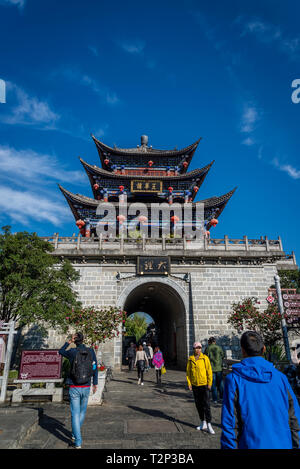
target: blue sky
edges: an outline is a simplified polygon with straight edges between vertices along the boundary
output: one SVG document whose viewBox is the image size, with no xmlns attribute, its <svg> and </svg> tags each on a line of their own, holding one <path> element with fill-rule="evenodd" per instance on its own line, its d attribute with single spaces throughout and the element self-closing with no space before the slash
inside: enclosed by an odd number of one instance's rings
<svg viewBox="0 0 300 469">
<path fill-rule="evenodd" d="M 23 230 L 34 231 L 43 236 L 58 232 L 63 236 L 77 231 L 72 215 L 58 188 L 57 182 L 72 191 L 92 196 L 88 179 L 79 161 L 79 156 L 91 164 L 99 164 L 99 158 L 90 134 L 94 134 L 108 145 L 131 147 L 140 143 L 140 136 L 146 133 L 153 148 L 184 147 L 203 137 L 190 168 L 203 167 L 214 159 L 215 163 L 197 195 L 197 200 L 223 194 L 238 186 L 237 190 L 221 216 L 217 227 L 212 230 L 212 236 L 218 238 L 226 234 L 231 238 L 268 236 L 271 240 L 281 236 L 286 253 L 293 251 L 300 260 L 299 225 L 299 187 L 300 183 L 299 138 L 300 105 L 292 101 L 292 81 L 300 78 L 300 52 L 299 1 L 206 1 L 194 0 L 105 2 L 101 0 L 0 0 L 0 78 L 6 82 L 6 103 L 0 103 L 0 225 L 11 224 L 13 231 Z"/>
</svg>

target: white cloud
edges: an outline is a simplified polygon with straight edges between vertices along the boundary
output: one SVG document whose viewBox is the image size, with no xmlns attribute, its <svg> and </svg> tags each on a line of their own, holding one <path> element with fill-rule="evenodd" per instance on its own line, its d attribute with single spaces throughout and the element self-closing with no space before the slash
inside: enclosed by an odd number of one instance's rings
<svg viewBox="0 0 300 469">
<path fill-rule="evenodd" d="M 45 101 L 40 100 L 34 96 L 29 96 L 28 93 L 14 83 L 7 82 L 7 104 L 5 109 L 9 109 L 9 113 L 1 117 L 1 121 L 7 124 L 16 124 L 39 125 L 43 126 L 54 127 L 56 122 L 60 119 L 59 115 L 50 109 L 49 104 Z M 9 103 L 13 103 L 10 107 Z"/>
<path fill-rule="evenodd" d="M 119 103 L 119 99 L 115 92 L 112 91 L 107 87 L 99 83 L 98 81 L 86 74 L 82 74 L 79 70 L 72 68 L 65 68 L 65 69 L 54 72 L 52 76 L 61 75 L 66 79 L 89 88 L 97 95 L 109 105 L 114 105 Z"/>
<path fill-rule="evenodd" d="M 20 8 L 23 8 L 25 5 L 26 0 L 0 0 L 0 5 L 7 5 L 16 6 Z"/>
<path fill-rule="evenodd" d="M 143 53 L 145 47 L 145 43 L 142 41 L 139 40 L 131 42 L 127 41 L 120 41 L 119 44 L 121 48 L 125 51 L 130 54 L 135 54 L 139 55 Z"/>
<path fill-rule="evenodd" d="M 259 42 L 266 44 L 273 44 L 277 45 L 278 50 L 286 54 L 291 60 L 299 59 L 300 51 L 300 36 L 295 37 L 285 33 L 282 29 L 277 26 L 257 18 L 251 20 L 245 21 L 240 18 L 235 22 L 242 24 L 243 30 L 241 36 L 252 34 Z"/>
<path fill-rule="evenodd" d="M 54 201 L 49 198 L 44 196 L 37 192 L 23 191 L 19 191 L 13 188 L 6 186 L 0 186 L 0 212 L 6 214 L 13 220 L 21 223 L 25 225 L 30 225 L 30 221 L 34 220 L 42 222 L 49 222 L 56 226 L 62 225 L 65 220 L 71 218 L 69 209 L 65 204 Z"/>
<path fill-rule="evenodd" d="M 251 146 L 255 144 L 255 142 L 253 138 L 249 137 L 246 138 L 246 139 L 242 141 L 242 145 L 243 144 L 247 146 Z"/>
<path fill-rule="evenodd" d="M 80 171 L 69 171 L 65 169 L 54 156 L 44 154 L 40 154 L 30 149 L 24 150 L 16 150 L 15 148 L 0 145 L 0 162 L 1 180 L 12 181 L 18 185 L 23 185 L 27 186 L 32 183 L 37 184 L 42 188 L 46 185 L 56 182 L 83 183 L 86 181 L 82 172 Z"/>
<path fill-rule="evenodd" d="M 300 179 L 300 170 L 296 169 L 296 168 L 289 164 L 281 164 L 278 159 L 279 158 L 274 158 L 272 162 L 273 166 L 274 166 L 280 170 L 288 174 L 291 178 L 296 179 L 294 180 Z"/>
<path fill-rule="evenodd" d="M 260 112 L 255 105 L 251 104 L 246 104 L 244 107 L 242 118 L 241 122 L 240 129 L 242 133 L 251 133 L 255 130 L 255 125 L 260 118 Z"/>
</svg>

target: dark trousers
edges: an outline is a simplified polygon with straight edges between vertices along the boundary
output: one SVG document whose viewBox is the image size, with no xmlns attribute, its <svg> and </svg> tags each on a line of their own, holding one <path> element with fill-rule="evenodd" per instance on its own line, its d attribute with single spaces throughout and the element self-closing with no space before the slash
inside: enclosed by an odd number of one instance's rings
<svg viewBox="0 0 300 469">
<path fill-rule="evenodd" d="M 132 371 L 134 368 L 134 364 L 135 358 L 133 357 L 128 357 L 128 363 L 129 371 Z"/>
<path fill-rule="evenodd" d="M 193 393 L 196 407 L 201 421 L 206 420 L 207 423 L 211 422 L 210 398 L 210 393 L 206 384 L 203 386 L 192 386 Z"/>
<path fill-rule="evenodd" d="M 143 382 L 144 370 L 145 369 L 138 368 L 138 378 L 142 380 L 140 381 Z"/>
<path fill-rule="evenodd" d="M 156 372 L 156 380 L 157 384 L 161 384 L 161 369 L 157 369 Z"/>
</svg>

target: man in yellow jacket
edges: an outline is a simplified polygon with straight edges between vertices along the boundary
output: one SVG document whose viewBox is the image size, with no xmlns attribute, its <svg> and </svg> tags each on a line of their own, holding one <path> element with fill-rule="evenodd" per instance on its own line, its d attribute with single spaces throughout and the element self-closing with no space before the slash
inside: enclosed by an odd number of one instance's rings
<svg viewBox="0 0 300 469">
<path fill-rule="evenodd" d="M 193 346 L 194 354 L 190 356 L 187 365 L 186 373 L 189 390 L 193 391 L 194 398 L 196 407 L 201 421 L 200 426 L 197 427 L 197 430 L 206 430 L 211 434 L 215 433 L 212 427 L 211 423 L 210 394 L 213 378 L 212 370 L 209 358 L 202 353 L 202 346 L 200 342 L 195 342 Z"/>
</svg>

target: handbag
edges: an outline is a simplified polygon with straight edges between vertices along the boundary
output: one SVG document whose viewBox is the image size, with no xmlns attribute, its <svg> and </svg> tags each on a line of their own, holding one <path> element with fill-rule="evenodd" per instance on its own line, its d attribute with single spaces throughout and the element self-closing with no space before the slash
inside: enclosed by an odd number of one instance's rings
<svg viewBox="0 0 300 469">
<path fill-rule="evenodd" d="M 164 365 L 163 365 L 161 369 L 161 373 L 162 375 L 166 373 L 166 369 Z"/>
</svg>

